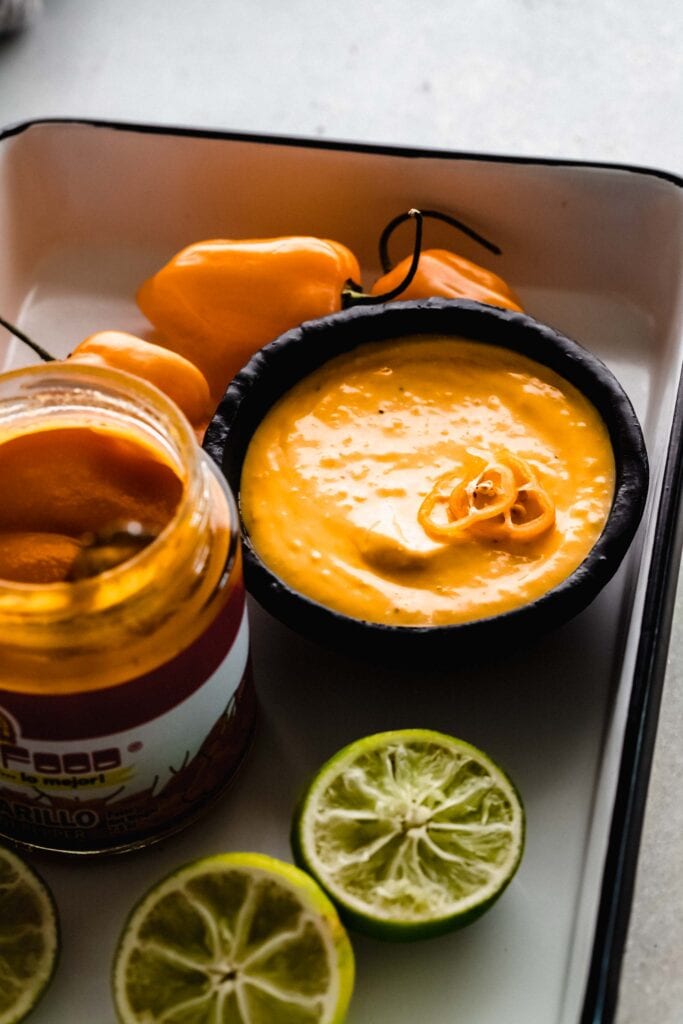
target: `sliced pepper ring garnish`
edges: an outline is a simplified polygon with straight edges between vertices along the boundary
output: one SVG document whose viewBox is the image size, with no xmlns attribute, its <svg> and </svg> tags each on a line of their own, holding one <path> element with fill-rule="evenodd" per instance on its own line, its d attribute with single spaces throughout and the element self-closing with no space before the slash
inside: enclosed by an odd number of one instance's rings
<svg viewBox="0 0 683 1024">
<path fill-rule="evenodd" d="M 512 505 L 518 493 L 512 469 L 500 463 L 490 463 L 473 478 L 468 479 L 467 471 L 451 471 L 439 477 L 431 491 L 423 501 L 418 511 L 418 520 L 427 533 L 434 539 L 452 539 L 479 522 L 501 515 Z M 434 511 L 438 505 L 446 505 L 446 520 L 439 521 L 434 518 Z"/>
<path fill-rule="evenodd" d="M 503 449 L 474 476 L 469 476 L 471 468 L 442 474 L 422 503 L 418 511 L 418 520 L 430 537 L 439 540 L 453 540 L 469 530 L 475 535 L 492 539 L 525 542 L 533 541 L 555 524 L 555 507 L 553 501 L 538 481 L 532 469 L 525 461 Z M 438 506 L 446 506 L 446 516 L 439 521 L 434 514 Z"/>
<path fill-rule="evenodd" d="M 532 483 L 519 487 L 515 502 L 500 515 L 477 524 L 473 524 L 473 530 L 477 535 L 496 539 L 526 542 L 535 540 L 555 524 L 555 506 L 545 490 L 539 484 Z"/>
<path fill-rule="evenodd" d="M 474 522 L 488 519 L 505 511 L 514 501 L 518 491 L 513 470 L 500 462 L 488 463 L 477 477 L 454 488 L 449 497 L 448 508 L 453 520 L 469 517 Z"/>
</svg>

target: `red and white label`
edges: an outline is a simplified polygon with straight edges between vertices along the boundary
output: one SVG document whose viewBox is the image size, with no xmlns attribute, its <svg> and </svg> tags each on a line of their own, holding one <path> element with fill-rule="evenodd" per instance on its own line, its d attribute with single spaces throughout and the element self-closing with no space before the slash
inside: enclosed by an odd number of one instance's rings
<svg viewBox="0 0 683 1024">
<path fill-rule="evenodd" d="M 207 631 L 182 653 L 151 673 L 109 689 L 91 693 L 49 696 L 0 692 L 0 833 L 14 840 L 60 850 L 104 850 L 132 845 L 180 826 L 225 785 L 242 760 L 251 739 L 256 708 L 249 668 L 249 634 L 243 589 L 238 587 Z"/>
</svg>

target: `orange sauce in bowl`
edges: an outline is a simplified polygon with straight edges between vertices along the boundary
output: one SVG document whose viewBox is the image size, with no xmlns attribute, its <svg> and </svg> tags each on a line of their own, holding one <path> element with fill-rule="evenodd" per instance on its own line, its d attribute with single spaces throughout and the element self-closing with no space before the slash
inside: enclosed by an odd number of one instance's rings
<svg viewBox="0 0 683 1024">
<path fill-rule="evenodd" d="M 289 390 L 263 419 L 252 440 L 243 467 L 240 495 L 243 520 L 262 562 L 293 590 L 352 618 L 385 624 L 419 626 L 462 623 L 507 612 L 537 599 L 572 573 L 593 547 L 609 515 L 614 488 L 614 458 L 607 430 L 597 411 L 581 393 L 552 370 L 502 347 L 430 335 L 368 344 L 328 362 Z"/>
</svg>

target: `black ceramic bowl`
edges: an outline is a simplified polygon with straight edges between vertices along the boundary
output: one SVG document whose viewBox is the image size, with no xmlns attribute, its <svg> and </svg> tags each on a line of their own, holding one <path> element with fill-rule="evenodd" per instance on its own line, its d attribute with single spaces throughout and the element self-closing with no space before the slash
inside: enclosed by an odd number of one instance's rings
<svg viewBox="0 0 683 1024">
<path fill-rule="evenodd" d="M 381 657 L 436 656 L 453 649 L 466 650 L 503 641 L 516 644 L 564 622 L 586 607 L 613 576 L 627 551 L 642 516 L 648 484 L 648 463 L 643 437 L 635 412 L 617 380 L 601 361 L 577 343 L 525 315 L 464 300 L 430 299 L 352 308 L 289 331 L 257 353 L 228 387 L 207 433 L 204 446 L 223 471 L 234 493 L 239 496 L 242 465 L 251 437 L 266 412 L 293 385 L 331 358 L 368 342 L 418 334 L 454 335 L 511 349 L 549 367 L 578 388 L 595 406 L 609 430 L 616 466 L 615 494 L 606 526 L 588 555 L 571 575 L 535 601 L 507 613 L 454 625 L 424 626 L 392 626 L 355 619 L 328 608 L 292 590 L 269 570 L 252 546 L 249 535 L 243 530 L 246 586 L 264 608 L 291 628 L 332 647 Z"/>
</svg>

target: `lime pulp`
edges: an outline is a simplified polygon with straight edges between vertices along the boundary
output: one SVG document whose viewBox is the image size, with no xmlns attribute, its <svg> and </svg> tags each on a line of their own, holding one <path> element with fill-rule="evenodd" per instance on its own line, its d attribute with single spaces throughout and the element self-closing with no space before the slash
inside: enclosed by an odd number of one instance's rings
<svg viewBox="0 0 683 1024">
<path fill-rule="evenodd" d="M 345 922 L 379 938 L 406 940 L 433 936 L 462 926 L 476 919 L 494 903 L 514 876 L 522 856 L 525 828 L 523 807 L 517 791 L 506 775 L 486 754 L 462 740 L 423 728 L 384 732 L 356 741 L 333 756 L 315 776 L 297 810 L 291 834 L 295 860 L 318 881 L 339 908 Z"/>
<path fill-rule="evenodd" d="M 5 848 L 0 848 L 0 1024 L 17 1024 L 35 1007 L 51 980 L 57 960 L 59 947 L 59 933 L 56 909 L 52 896 L 42 879 L 18 856 Z"/>
<path fill-rule="evenodd" d="M 131 913 L 121 937 L 114 966 L 114 996 L 119 1019 L 124 1024 L 196 1024 L 204 1021 L 229 1024 L 340 1024 L 344 1021 L 354 982 L 354 962 L 350 942 L 332 904 L 311 878 L 294 866 L 261 854 L 229 853 L 207 857 L 182 867 L 149 891 Z"/>
</svg>

